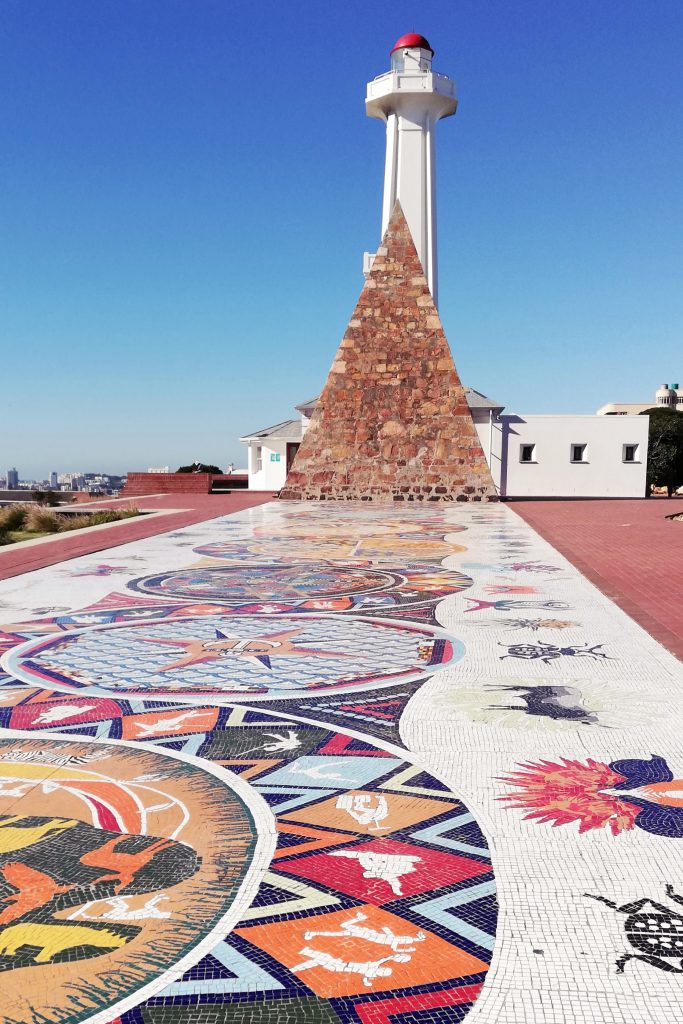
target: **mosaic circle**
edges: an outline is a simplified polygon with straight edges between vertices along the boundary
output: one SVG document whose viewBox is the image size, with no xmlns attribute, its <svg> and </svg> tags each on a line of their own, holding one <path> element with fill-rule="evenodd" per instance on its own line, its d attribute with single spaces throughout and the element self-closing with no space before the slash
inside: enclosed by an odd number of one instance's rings
<svg viewBox="0 0 683 1024">
<path fill-rule="evenodd" d="M 3 897 L 0 924 L 1 1020 L 54 1024 L 109 1021 L 159 987 L 160 975 L 188 969 L 201 957 L 202 942 L 216 940 L 231 928 L 260 881 L 255 821 L 244 799 L 249 787 L 217 768 L 201 766 L 178 755 L 124 744 L 28 738 L 9 734 L 0 740 L 0 877 L 12 890 Z"/>
<path fill-rule="evenodd" d="M 472 578 L 449 569 L 417 562 L 408 564 L 399 571 L 331 564 L 242 564 L 235 566 L 197 567 L 145 577 L 133 581 L 127 586 L 136 591 L 168 599 L 213 602 L 252 614 L 300 611 L 361 611 L 390 615 L 393 609 L 431 604 L 472 585 Z"/>
<path fill-rule="evenodd" d="M 272 539 L 254 540 L 247 543 L 234 541 L 209 543 L 194 548 L 195 553 L 214 559 L 238 560 L 251 554 L 252 560 L 261 561 L 265 558 L 272 561 L 285 559 L 298 562 L 332 560 L 385 562 L 394 565 L 412 561 L 426 561 L 438 564 L 447 557 L 467 551 L 464 546 L 445 542 L 441 537 L 418 536 L 410 535 L 397 537 L 392 535 L 357 537 L 338 534 L 331 538 L 277 537 L 275 546 Z"/>
<path fill-rule="evenodd" d="M 392 574 L 371 569 L 330 566 L 287 565 L 281 566 L 241 565 L 237 567 L 192 568 L 145 577 L 130 583 L 130 588 L 144 593 L 190 600 L 214 600 L 226 604 L 242 604 L 256 602 L 296 602 L 304 600 L 333 598 L 339 595 L 362 594 L 386 588 L 397 582 Z"/>
<path fill-rule="evenodd" d="M 334 615 L 277 615 L 262 617 L 217 614 L 78 630 L 18 646 L 5 657 L 8 670 L 22 681 L 59 690 L 87 692 L 97 696 L 158 694 L 168 700 L 240 695 L 249 699 L 280 698 L 331 690 L 366 689 L 423 676 L 462 656 L 465 648 L 454 638 L 440 630 L 395 622 L 344 618 Z"/>
</svg>

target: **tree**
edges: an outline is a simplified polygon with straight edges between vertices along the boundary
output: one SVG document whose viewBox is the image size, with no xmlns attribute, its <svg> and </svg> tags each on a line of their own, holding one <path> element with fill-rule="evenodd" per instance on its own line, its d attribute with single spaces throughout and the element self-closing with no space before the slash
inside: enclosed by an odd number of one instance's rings
<svg viewBox="0 0 683 1024">
<path fill-rule="evenodd" d="M 202 473 L 221 474 L 221 469 L 217 466 L 209 464 L 205 464 L 200 462 L 196 462 L 187 466 L 182 466 L 176 471 L 179 473 Z"/>
<path fill-rule="evenodd" d="M 653 486 L 666 487 L 669 498 L 683 483 L 683 414 L 673 409 L 664 407 L 654 407 L 640 414 L 650 416 L 647 463 L 647 494 L 649 495 Z"/>
<path fill-rule="evenodd" d="M 38 490 L 34 490 L 32 493 L 32 497 L 34 501 L 41 505 L 56 506 L 60 505 L 60 499 L 57 493 L 51 490 L 46 491 Z"/>
</svg>

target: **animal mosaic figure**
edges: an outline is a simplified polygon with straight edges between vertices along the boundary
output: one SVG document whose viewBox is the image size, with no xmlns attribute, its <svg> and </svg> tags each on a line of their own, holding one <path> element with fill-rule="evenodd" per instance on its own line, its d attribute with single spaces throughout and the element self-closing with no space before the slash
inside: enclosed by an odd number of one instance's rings
<svg viewBox="0 0 683 1024">
<path fill-rule="evenodd" d="M 170 718 L 163 718 L 155 722 L 150 723 L 140 722 L 136 723 L 137 735 L 137 739 L 145 739 L 158 733 L 174 732 L 180 730 L 184 723 L 197 717 L 203 716 L 206 712 L 202 709 L 188 711 L 182 712 L 175 716 Z"/>
<path fill-rule="evenodd" d="M 54 705 L 42 712 L 35 720 L 35 724 L 50 724 L 83 714 L 96 709 L 96 704 L 87 704 L 83 705 L 77 704 L 63 704 L 59 705 Z"/>
<path fill-rule="evenodd" d="M 623 954 L 616 961 L 617 973 L 623 973 L 627 960 L 638 960 L 669 973 L 683 973 L 683 915 L 646 897 L 620 906 L 602 896 L 586 893 L 583 895 L 601 902 L 617 912 L 627 914 L 624 928 L 626 936 L 631 946 L 640 952 Z M 668 897 L 679 905 L 683 905 L 683 897 L 674 893 L 672 884 L 667 884 L 665 892 Z M 643 910 L 649 904 L 651 909 Z"/>
<path fill-rule="evenodd" d="M 99 564 L 91 567 L 85 567 L 79 571 L 71 572 L 70 575 L 74 577 L 81 577 L 90 576 L 103 577 L 118 573 L 125 573 L 129 571 L 126 567 L 118 567 L 105 564 Z"/>
<path fill-rule="evenodd" d="M 30 845 L 37 844 L 48 838 L 52 838 L 65 830 L 75 827 L 78 823 L 76 819 L 48 819 L 32 825 L 26 825 L 26 816 L 18 815 L 3 818 L 0 822 L 0 854 L 13 853 L 24 849 Z"/>
<path fill-rule="evenodd" d="M 84 925 L 27 923 L 13 925 L 0 931 L 0 956 L 15 956 L 21 948 L 27 946 L 39 950 L 32 958 L 32 962 L 38 964 L 49 963 L 55 956 L 75 947 L 87 946 L 107 950 L 118 948 L 128 943 L 128 937 L 106 929 L 95 929 L 90 926 Z"/>
<path fill-rule="evenodd" d="M 88 867 L 100 868 L 108 872 L 97 877 L 92 884 L 113 881 L 118 891 L 132 884 L 136 874 L 161 852 L 174 846 L 173 839 L 156 839 L 142 850 L 130 853 L 120 849 L 127 841 L 118 834 L 99 847 L 80 856 L 80 863 Z"/>
<path fill-rule="evenodd" d="M 343 775 L 335 772 L 327 771 L 327 768 L 344 765 L 342 761 L 331 761 L 327 765 L 316 765 L 306 768 L 302 767 L 296 763 L 290 766 L 290 773 L 304 775 L 315 780 L 332 780 L 342 782 L 346 781 Z"/>
<path fill-rule="evenodd" d="M 570 610 L 570 605 L 565 602 L 549 600 L 543 601 L 522 601 L 503 599 L 492 601 L 470 598 L 464 598 L 474 606 L 464 610 L 470 612 L 491 609 L 498 611 L 513 611 L 519 609 L 538 609 L 560 611 L 565 611 Z"/>
<path fill-rule="evenodd" d="M 293 729 L 288 729 L 286 735 L 279 733 L 272 733 L 264 732 L 263 735 L 274 742 L 263 742 L 243 752 L 242 756 L 258 750 L 270 753 L 292 751 L 298 749 L 302 745 L 297 733 Z"/>
<path fill-rule="evenodd" d="M 518 562 L 504 565 L 505 570 L 545 573 L 549 574 L 562 571 L 561 567 L 559 567 L 543 564 L 537 561 Z"/>
<path fill-rule="evenodd" d="M 6 895 L 2 901 L 4 908 L 0 913 L 0 925 L 7 925 L 17 920 L 48 903 L 58 894 L 68 892 L 72 886 L 59 884 L 48 874 L 30 867 L 19 860 L 5 864 L 0 870 L 3 881 L 9 884 L 16 891 Z"/>
<path fill-rule="evenodd" d="M 553 720 L 573 721 L 579 724 L 595 724 L 598 720 L 595 714 L 585 709 L 581 704 L 581 694 L 577 687 L 557 685 L 542 685 L 538 686 L 528 685 L 491 686 L 491 689 L 509 691 L 518 695 L 523 704 L 490 705 L 491 709 L 502 710 L 519 710 L 530 716 L 537 716 L 549 718 Z"/>
<path fill-rule="evenodd" d="M 135 909 L 130 909 L 129 897 L 121 896 L 115 896 L 107 899 L 86 904 L 69 916 L 68 920 L 81 919 L 94 921 L 105 920 L 124 921 L 154 919 L 166 919 L 171 917 L 171 912 L 158 909 L 157 904 L 163 901 L 168 901 L 169 897 L 164 894 L 159 894 L 148 899 L 143 906 Z M 88 913 L 93 907 L 104 907 L 109 906 L 110 910 L 97 914 Z"/>
<path fill-rule="evenodd" d="M 508 646 L 508 651 L 507 655 L 500 656 L 500 660 L 504 660 L 509 657 L 527 660 L 540 660 L 545 664 L 562 657 L 586 656 L 596 659 L 600 658 L 610 660 L 608 655 L 598 649 L 604 644 L 596 644 L 590 647 L 586 645 L 580 646 L 576 645 L 561 647 L 549 644 L 530 644 L 507 645 L 499 643 L 499 646 Z"/>
<path fill-rule="evenodd" d="M 339 931 L 308 931 L 304 933 L 304 938 L 307 942 L 316 937 L 358 938 L 376 944 L 388 946 L 395 953 L 412 953 L 416 951 L 415 942 L 423 942 L 426 937 L 425 932 L 419 931 L 414 935 L 396 935 L 390 928 L 385 926 L 379 931 L 361 923 L 368 919 L 366 915 L 359 911 L 355 916 L 341 923 Z"/>
<path fill-rule="evenodd" d="M 517 619 L 507 619 L 500 623 L 506 626 L 508 631 L 523 629 L 530 629 L 535 632 L 541 629 L 554 629 L 561 630 L 579 626 L 581 624 L 574 621 L 549 618 L 545 619 L 531 619 L 519 618 Z M 486 625 L 499 625 L 496 623 L 486 623 Z"/>
<path fill-rule="evenodd" d="M 499 593 L 522 594 L 537 594 L 538 590 L 534 586 L 500 583 L 486 585 L 484 588 L 487 593 L 494 594 Z"/>
</svg>

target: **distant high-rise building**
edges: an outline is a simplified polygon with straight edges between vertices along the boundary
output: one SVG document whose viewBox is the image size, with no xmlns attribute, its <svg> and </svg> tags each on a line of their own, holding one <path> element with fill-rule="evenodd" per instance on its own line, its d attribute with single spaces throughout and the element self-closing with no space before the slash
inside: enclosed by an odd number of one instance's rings
<svg viewBox="0 0 683 1024">
<path fill-rule="evenodd" d="M 58 489 L 59 485 L 58 480 L 58 474 L 55 470 L 50 473 L 50 488 L 54 489 Z"/>
<path fill-rule="evenodd" d="M 18 488 L 19 481 L 19 477 L 18 472 L 16 468 L 12 468 L 7 470 L 7 474 L 6 485 L 8 490 L 10 490 Z"/>
</svg>

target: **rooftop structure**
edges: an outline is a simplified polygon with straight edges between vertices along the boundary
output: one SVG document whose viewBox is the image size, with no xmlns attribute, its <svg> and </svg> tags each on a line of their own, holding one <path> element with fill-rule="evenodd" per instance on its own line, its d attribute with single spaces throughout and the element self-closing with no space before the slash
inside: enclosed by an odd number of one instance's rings
<svg viewBox="0 0 683 1024">
<path fill-rule="evenodd" d="M 683 391 L 677 382 L 670 385 L 662 384 L 656 391 L 654 401 L 642 403 L 606 403 L 597 410 L 597 415 L 637 415 L 651 408 L 658 407 L 670 408 L 683 413 Z"/>
</svg>

